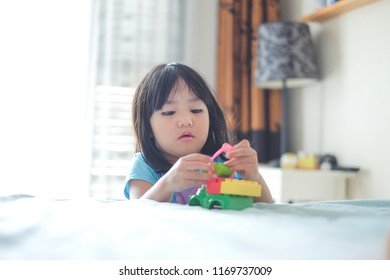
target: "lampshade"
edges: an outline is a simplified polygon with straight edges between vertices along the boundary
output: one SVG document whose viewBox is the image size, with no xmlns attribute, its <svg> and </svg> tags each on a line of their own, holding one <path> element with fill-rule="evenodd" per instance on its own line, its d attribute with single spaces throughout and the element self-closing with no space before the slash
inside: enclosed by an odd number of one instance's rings
<svg viewBox="0 0 390 280">
<path fill-rule="evenodd" d="M 255 73 L 255 77 L 256 85 L 261 88 L 272 89 L 282 89 L 282 123 L 280 133 L 280 154 L 282 155 L 288 151 L 288 119 L 287 106 L 288 104 L 286 96 L 289 88 L 301 87 L 312 83 L 318 79 L 318 73 L 314 58 L 314 52 L 308 24 L 293 22 L 274 22 L 272 23 L 264 23 L 260 25 L 258 32 L 258 38 L 257 61 Z M 280 166 L 279 158 L 275 165 Z"/>
<path fill-rule="evenodd" d="M 257 61 L 255 75 L 256 85 L 261 88 L 275 89 L 284 87 L 289 88 L 301 87 L 309 84 L 318 79 L 318 73 L 314 58 L 314 54 L 312 42 L 308 25 L 303 23 L 293 22 L 275 22 L 271 23 L 264 23 L 260 25 L 258 32 L 258 38 Z"/>
</svg>

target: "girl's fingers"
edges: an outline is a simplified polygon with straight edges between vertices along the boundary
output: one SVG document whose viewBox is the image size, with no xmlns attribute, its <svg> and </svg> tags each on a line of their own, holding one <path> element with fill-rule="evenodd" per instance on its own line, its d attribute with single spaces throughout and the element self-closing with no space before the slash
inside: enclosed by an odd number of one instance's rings
<svg viewBox="0 0 390 280">
<path fill-rule="evenodd" d="M 184 168 L 185 171 L 187 171 L 199 173 L 208 173 L 212 172 L 213 168 L 212 165 L 204 163 L 194 162 L 190 162 L 192 163 L 187 163 Z"/>
<path fill-rule="evenodd" d="M 234 158 L 235 157 L 242 157 L 253 156 L 257 156 L 257 153 L 251 148 L 239 148 L 241 149 L 236 149 L 227 153 L 226 152 L 226 156 L 230 159 Z"/>
<path fill-rule="evenodd" d="M 253 155 L 257 157 L 257 154 L 255 150 L 251 148 L 250 144 L 248 140 L 244 139 L 234 146 L 234 150 L 230 151 L 227 152 L 226 155 L 229 159 L 231 159 L 235 157 L 240 157 L 249 156 Z"/>
<path fill-rule="evenodd" d="M 257 158 L 252 156 L 248 156 L 250 157 L 235 157 L 225 162 L 225 164 L 229 166 L 229 167 L 245 165 L 245 164 L 256 165 L 257 167 Z"/>
<path fill-rule="evenodd" d="M 192 155 L 185 156 L 179 159 L 175 164 L 177 169 L 184 171 L 197 171 L 199 170 L 208 172 L 211 171 L 210 161 L 210 157 L 205 155 L 199 154 L 190 154 Z"/>
<path fill-rule="evenodd" d="M 206 163 L 210 161 L 211 157 L 206 155 L 200 154 L 192 154 L 185 156 L 180 159 L 181 160 L 186 162 L 187 161 L 198 161 Z"/>
<path fill-rule="evenodd" d="M 256 151 L 250 147 L 249 142 L 246 141 L 246 145 L 241 142 L 235 146 L 235 149 L 231 151 L 228 151 L 226 154 L 228 158 L 239 157 L 254 155 L 258 156 L 257 155 Z"/>
</svg>

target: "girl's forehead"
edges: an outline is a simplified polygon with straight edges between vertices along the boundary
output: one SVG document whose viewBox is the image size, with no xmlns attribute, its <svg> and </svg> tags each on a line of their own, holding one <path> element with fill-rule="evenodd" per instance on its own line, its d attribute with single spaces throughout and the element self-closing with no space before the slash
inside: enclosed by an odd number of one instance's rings
<svg viewBox="0 0 390 280">
<path fill-rule="evenodd" d="M 178 79 L 171 90 L 170 94 L 177 92 L 183 91 L 186 90 L 190 90 L 187 83 L 181 78 L 178 78 Z"/>
<path fill-rule="evenodd" d="M 185 82 L 184 80 L 180 79 L 176 82 L 176 84 L 175 85 L 170 92 L 167 99 L 167 103 L 168 103 L 180 97 L 186 97 L 192 99 L 199 99 L 197 96 L 189 87 Z"/>
</svg>

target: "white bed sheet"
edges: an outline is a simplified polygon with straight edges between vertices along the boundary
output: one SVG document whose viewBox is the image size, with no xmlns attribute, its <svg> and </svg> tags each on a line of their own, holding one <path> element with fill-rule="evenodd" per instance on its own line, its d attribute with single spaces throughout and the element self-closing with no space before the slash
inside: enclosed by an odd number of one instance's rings
<svg viewBox="0 0 390 280">
<path fill-rule="evenodd" d="M 112 260 L 125 259 L 135 259 L 139 260 L 158 259 L 208 260 L 213 259 L 226 260 L 253 259 L 298 259 L 302 260 L 315 259 L 353 259 L 387 259 L 387 238 L 390 231 L 390 200 L 370 200 L 313 202 L 290 204 L 273 204 L 255 203 L 254 207 L 240 211 L 215 209 L 210 210 L 195 206 L 186 206 L 168 203 L 160 203 L 148 200 L 115 201 L 79 200 L 51 200 L 33 197 L 18 196 L 0 197 L 0 259 L 64 259 Z"/>
</svg>

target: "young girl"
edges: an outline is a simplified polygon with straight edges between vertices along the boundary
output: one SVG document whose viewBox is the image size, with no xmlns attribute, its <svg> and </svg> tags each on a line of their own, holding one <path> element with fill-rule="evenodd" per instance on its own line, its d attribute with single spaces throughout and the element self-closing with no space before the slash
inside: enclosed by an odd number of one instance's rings
<svg viewBox="0 0 390 280">
<path fill-rule="evenodd" d="M 213 176 L 212 167 L 209 163 L 212 155 L 226 143 L 230 142 L 230 139 L 225 118 L 211 91 L 202 77 L 190 67 L 177 63 L 157 65 L 145 76 L 138 86 L 135 93 L 132 106 L 132 116 L 136 139 L 136 153 L 131 161 L 129 173 L 126 180 L 125 193 L 126 198 L 144 198 L 164 202 L 187 204 L 190 195 L 195 194 L 198 188 Z M 253 200 L 272 203 L 272 198 L 267 185 L 258 171 L 257 152 L 251 148 L 248 140 L 243 140 L 234 146 L 234 150 L 227 153 L 225 164 L 236 172 L 236 177 L 240 177 L 246 180 L 258 181 L 262 186 L 262 196 Z"/>
</svg>

